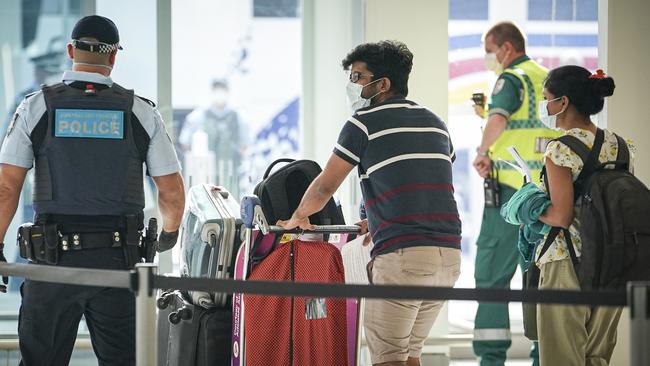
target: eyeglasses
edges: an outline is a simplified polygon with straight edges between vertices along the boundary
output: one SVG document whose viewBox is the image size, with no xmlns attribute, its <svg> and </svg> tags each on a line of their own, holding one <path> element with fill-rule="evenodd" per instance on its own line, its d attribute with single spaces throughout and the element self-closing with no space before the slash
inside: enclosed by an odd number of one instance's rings
<svg viewBox="0 0 650 366">
<path fill-rule="evenodd" d="M 355 72 L 351 72 L 349 76 L 349 80 L 354 83 L 355 83 L 363 76 L 367 76 L 372 77 L 375 75 L 373 74 L 367 73 L 363 73 L 356 71 Z"/>
</svg>

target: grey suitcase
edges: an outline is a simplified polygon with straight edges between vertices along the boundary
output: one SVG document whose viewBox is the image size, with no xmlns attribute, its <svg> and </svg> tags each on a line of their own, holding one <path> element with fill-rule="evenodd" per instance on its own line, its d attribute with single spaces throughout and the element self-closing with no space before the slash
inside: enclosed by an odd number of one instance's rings
<svg viewBox="0 0 650 366">
<path fill-rule="evenodd" d="M 181 227 L 180 244 L 181 253 L 180 260 L 180 276 L 222 279 L 233 278 L 235 255 L 241 244 L 240 230 L 241 226 L 239 203 L 224 187 L 205 184 L 192 187 L 188 192 L 187 198 L 188 202 Z M 225 307 L 228 302 L 229 295 L 224 293 L 217 293 L 209 294 L 197 292 L 193 292 L 189 294 L 192 303 L 197 305 Z"/>
</svg>

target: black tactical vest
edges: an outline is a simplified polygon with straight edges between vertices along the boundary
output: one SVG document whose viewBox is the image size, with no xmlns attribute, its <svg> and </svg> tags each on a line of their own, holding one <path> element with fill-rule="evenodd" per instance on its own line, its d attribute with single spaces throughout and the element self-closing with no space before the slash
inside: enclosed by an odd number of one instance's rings
<svg viewBox="0 0 650 366">
<path fill-rule="evenodd" d="M 89 87 L 85 90 L 72 87 L 63 83 L 43 87 L 47 111 L 47 131 L 35 155 L 34 210 L 38 216 L 45 214 L 76 215 L 114 215 L 141 214 L 144 207 L 143 160 L 138 151 L 134 137 L 132 122 L 133 91 L 114 84 L 109 88 L 100 90 Z"/>
</svg>

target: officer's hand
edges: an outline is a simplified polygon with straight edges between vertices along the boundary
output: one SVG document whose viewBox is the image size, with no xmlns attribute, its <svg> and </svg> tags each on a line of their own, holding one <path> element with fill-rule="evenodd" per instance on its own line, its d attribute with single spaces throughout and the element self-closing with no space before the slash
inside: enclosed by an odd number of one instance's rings
<svg viewBox="0 0 650 366">
<path fill-rule="evenodd" d="M 478 105 L 479 104 L 474 104 L 473 107 L 475 114 L 482 119 L 485 118 L 485 110 L 484 106 Z"/>
<path fill-rule="evenodd" d="M 158 247 L 156 248 L 157 252 L 161 253 L 171 249 L 174 247 L 177 241 L 179 233 L 179 229 L 172 232 L 167 232 L 163 229 L 159 235 L 158 240 Z"/>
<path fill-rule="evenodd" d="M 475 160 L 474 159 L 473 165 L 475 169 L 482 178 L 484 178 L 488 177 L 488 176 L 492 170 L 492 165 L 491 160 L 488 156 L 484 156 L 478 155 Z"/>
<path fill-rule="evenodd" d="M 4 284 L 0 284 L 0 292 L 5 293 L 6 293 L 7 289 L 7 285 L 9 280 L 8 276 L 3 276 L 2 279 L 2 283 Z M 4 247 L 4 243 L 0 243 L 0 262 L 2 262 L 6 263 L 7 261 L 4 255 L 3 249 Z"/>
</svg>

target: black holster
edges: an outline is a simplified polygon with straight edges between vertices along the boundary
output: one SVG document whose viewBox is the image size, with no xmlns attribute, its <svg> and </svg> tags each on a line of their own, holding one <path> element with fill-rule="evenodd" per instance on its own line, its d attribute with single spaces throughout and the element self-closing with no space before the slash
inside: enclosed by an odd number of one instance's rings
<svg viewBox="0 0 650 366">
<path fill-rule="evenodd" d="M 484 190 L 485 208 L 496 208 L 500 207 L 501 202 L 500 201 L 500 188 L 497 180 L 489 177 L 484 179 Z"/>
<path fill-rule="evenodd" d="M 141 250 L 142 246 L 142 238 L 141 233 L 138 229 L 138 222 L 139 220 L 137 215 L 126 215 L 126 239 L 123 243 L 123 251 L 125 260 L 128 268 L 134 267 L 136 263 L 140 263 L 142 260 Z"/>
<path fill-rule="evenodd" d="M 20 226 L 18 234 L 18 244 L 21 257 L 36 263 L 41 263 L 54 265 L 58 263 L 59 255 L 59 234 L 57 225 L 52 223 L 48 224 L 37 224 L 27 223 Z"/>
<path fill-rule="evenodd" d="M 141 255 L 146 263 L 153 263 L 154 258 L 158 248 L 157 231 L 157 222 L 156 218 L 150 218 L 148 226 L 146 230 L 146 234 L 144 238 L 144 242 L 142 247 L 142 251 Z"/>
</svg>

